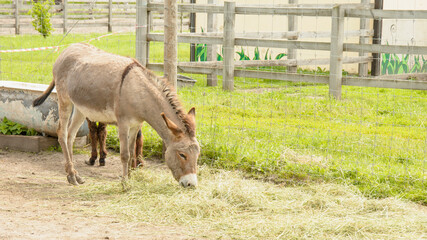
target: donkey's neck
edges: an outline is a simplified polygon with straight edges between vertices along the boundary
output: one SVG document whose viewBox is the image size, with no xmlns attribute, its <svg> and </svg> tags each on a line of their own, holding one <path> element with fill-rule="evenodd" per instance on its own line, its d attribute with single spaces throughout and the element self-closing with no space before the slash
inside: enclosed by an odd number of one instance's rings
<svg viewBox="0 0 427 240">
<path fill-rule="evenodd" d="M 166 144 L 167 147 L 174 138 L 174 136 L 167 126 L 161 114 L 163 113 L 180 128 L 182 129 L 186 128 L 177 113 L 178 110 L 171 104 L 169 99 L 165 97 L 163 93 L 160 92 L 156 89 L 151 88 L 150 90 L 151 100 L 149 104 L 143 104 L 148 108 L 146 112 L 145 120 L 159 135 Z"/>
<path fill-rule="evenodd" d="M 178 123 L 180 122 L 175 113 L 172 111 L 160 107 L 159 105 L 156 111 L 152 111 L 149 116 L 145 118 L 147 123 L 156 131 L 165 143 L 167 147 L 170 144 L 174 138 L 173 134 L 172 133 L 168 128 L 164 120 L 161 115 L 162 112 L 176 124 L 181 127 L 183 127 Z"/>
</svg>

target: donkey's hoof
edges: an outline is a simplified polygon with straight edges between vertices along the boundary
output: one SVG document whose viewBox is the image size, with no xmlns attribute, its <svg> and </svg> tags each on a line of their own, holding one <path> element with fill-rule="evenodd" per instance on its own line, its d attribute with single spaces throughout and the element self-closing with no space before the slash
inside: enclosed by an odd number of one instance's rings
<svg viewBox="0 0 427 240">
<path fill-rule="evenodd" d="M 105 166 L 105 158 L 100 158 L 99 161 L 99 165 L 101 166 Z"/>
<path fill-rule="evenodd" d="M 85 180 L 79 176 L 77 174 L 75 177 L 78 183 L 81 184 L 85 183 Z"/>
<path fill-rule="evenodd" d="M 78 186 L 79 184 L 77 180 L 76 181 L 76 176 L 74 176 L 68 175 L 67 178 L 68 182 L 73 185 Z"/>
<path fill-rule="evenodd" d="M 124 192 L 129 191 L 131 187 L 130 186 L 128 179 L 128 177 L 125 178 L 121 177 L 121 183 L 122 189 Z"/>
<path fill-rule="evenodd" d="M 86 164 L 92 166 L 96 163 L 95 162 L 96 158 L 91 157 L 89 160 L 90 161 L 85 161 Z"/>
<path fill-rule="evenodd" d="M 137 164 L 136 168 L 143 168 L 145 164 L 145 162 L 143 161 L 138 161 Z"/>
</svg>

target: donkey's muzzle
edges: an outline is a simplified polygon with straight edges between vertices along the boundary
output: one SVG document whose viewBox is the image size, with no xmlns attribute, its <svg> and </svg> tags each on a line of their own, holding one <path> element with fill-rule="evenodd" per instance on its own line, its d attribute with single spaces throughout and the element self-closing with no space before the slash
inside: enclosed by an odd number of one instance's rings
<svg viewBox="0 0 427 240">
<path fill-rule="evenodd" d="M 186 188 L 187 187 L 193 187 L 197 186 L 197 175 L 195 174 L 189 174 L 182 176 L 179 181 L 180 185 Z"/>
</svg>

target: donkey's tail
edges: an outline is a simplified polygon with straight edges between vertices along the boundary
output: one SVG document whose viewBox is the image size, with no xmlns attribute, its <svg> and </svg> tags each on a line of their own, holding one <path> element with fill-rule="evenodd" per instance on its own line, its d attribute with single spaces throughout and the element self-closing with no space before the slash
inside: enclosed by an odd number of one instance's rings
<svg viewBox="0 0 427 240">
<path fill-rule="evenodd" d="M 45 101 L 52 91 L 54 89 L 55 85 L 55 81 L 53 80 L 50 84 L 48 88 L 44 91 L 43 95 L 37 98 L 33 101 L 33 107 L 39 106 L 40 105 Z"/>
</svg>

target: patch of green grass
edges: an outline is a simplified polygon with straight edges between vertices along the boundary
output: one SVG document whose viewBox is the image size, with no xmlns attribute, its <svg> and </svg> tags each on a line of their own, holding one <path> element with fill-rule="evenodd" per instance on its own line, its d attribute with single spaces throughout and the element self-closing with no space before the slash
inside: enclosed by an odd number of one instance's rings
<svg viewBox="0 0 427 240">
<path fill-rule="evenodd" d="M 52 78 L 52 66 L 59 54 L 63 50 L 72 43 L 85 42 L 112 53 L 130 57 L 135 57 L 135 34 L 129 33 L 119 33 L 111 35 L 96 33 L 90 34 L 70 34 L 65 37 L 61 34 L 54 34 L 46 38 L 36 35 L 0 36 L 0 50 L 25 49 L 33 48 L 58 46 L 60 48 L 37 51 L 13 53 L 1 53 L 0 72 L 0 80 L 17 81 L 48 84 Z M 150 45 L 150 62 L 154 63 L 163 62 L 163 43 L 153 42 Z M 189 44 L 180 44 L 179 49 L 180 61 L 189 61 Z"/>
<path fill-rule="evenodd" d="M 196 87 L 179 89 L 179 95 L 187 109 L 195 105 L 197 116 L 197 135 L 202 148 L 200 163 L 220 168 L 241 170 L 250 176 L 293 184 L 299 184 L 309 181 L 328 181 L 354 184 L 368 197 L 383 198 L 393 196 L 407 199 L 427 205 L 427 129 L 426 125 L 427 113 L 427 91 L 367 88 L 343 86 L 342 100 L 338 101 L 328 96 L 328 86 L 324 85 L 244 78 L 235 78 L 236 92 L 227 92 L 222 90 L 220 77 L 218 87 L 206 87 L 206 77 L 201 75 L 189 75 L 198 80 Z M 1 80 L 9 80 L 46 83 L 50 83 L 52 63 L 58 54 L 56 51 L 47 57 L 47 51 L 2 55 L 1 70 Z M 96 40 L 90 43 L 109 52 L 134 57 L 134 34 L 118 34 Z M 62 35 L 55 35 L 45 39 L 39 36 L 0 37 L 2 48 L 22 48 L 58 45 Z M 161 139 L 148 125 L 144 123 L 144 155 L 159 155 L 161 151 Z M 150 50 L 150 62 L 163 62 L 163 43 L 152 43 Z M 76 34 L 65 38 L 61 45 L 87 40 L 99 36 L 99 34 L 80 35 Z M 189 44 L 179 44 L 180 61 L 188 61 L 189 53 Z M 118 142 L 114 127 L 110 127 L 109 146 L 118 150 Z M 327 74 L 325 70 L 319 69 L 313 73 L 323 72 Z"/>
</svg>

